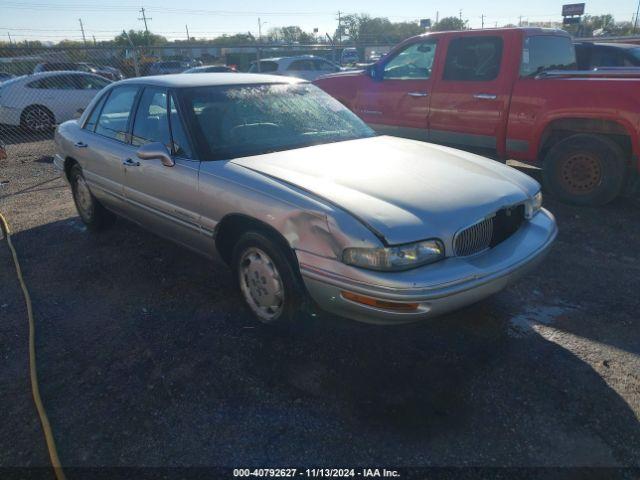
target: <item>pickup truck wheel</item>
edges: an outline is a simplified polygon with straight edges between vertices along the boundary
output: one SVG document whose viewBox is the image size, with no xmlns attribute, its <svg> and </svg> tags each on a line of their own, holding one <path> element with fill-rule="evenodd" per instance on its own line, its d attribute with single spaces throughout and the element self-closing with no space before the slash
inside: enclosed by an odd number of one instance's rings
<svg viewBox="0 0 640 480">
<path fill-rule="evenodd" d="M 96 198 L 92 194 L 83 176 L 81 167 L 76 164 L 71 169 L 69 173 L 69 180 L 71 185 L 74 202 L 79 215 L 82 221 L 90 231 L 99 231 L 111 225 L 115 219 L 115 215 L 102 206 Z"/>
<path fill-rule="evenodd" d="M 559 199 L 568 203 L 593 206 L 606 204 L 614 199 L 621 191 L 623 185 L 625 167 L 623 151 L 616 143 L 605 137 L 596 135 L 576 134 L 563 140 L 550 149 L 544 161 L 543 177 L 545 186 L 551 193 Z"/>
<path fill-rule="evenodd" d="M 292 324 L 295 319 L 303 315 L 302 307 L 304 303 L 304 292 L 294 266 L 284 250 L 268 233 L 251 231 L 242 235 L 234 248 L 232 265 L 244 300 L 258 321 L 265 324 L 282 326 Z"/>
</svg>

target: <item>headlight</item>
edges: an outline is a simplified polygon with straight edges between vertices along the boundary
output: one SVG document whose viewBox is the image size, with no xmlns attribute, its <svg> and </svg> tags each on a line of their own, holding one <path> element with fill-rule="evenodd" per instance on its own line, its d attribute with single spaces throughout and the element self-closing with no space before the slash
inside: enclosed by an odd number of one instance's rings
<svg viewBox="0 0 640 480">
<path fill-rule="evenodd" d="M 532 218 L 542 207 L 543 199 L 542 192 L 540 191 L 529 200 L 528 205 L 527 218 Z"/>
<path fill-rule="evenodd" d="M 444 257 L 444 244 L 439 240 L 433 239 L 410 244 L 384 248 L 348 248 L 343 251 L 343 261 L 348 264 L 369 269 L 383 271 L 395 271 L 406 270 L 414 268 L 440 260 Z"/>
</svg>

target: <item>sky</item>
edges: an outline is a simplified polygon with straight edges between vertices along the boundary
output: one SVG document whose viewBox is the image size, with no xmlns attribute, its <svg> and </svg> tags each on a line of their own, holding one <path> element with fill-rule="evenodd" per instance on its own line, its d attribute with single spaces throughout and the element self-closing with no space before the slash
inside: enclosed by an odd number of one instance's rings
<svg viewBox="0 0 640 480">
<path fill-rule="evenodd" d="M 186 39 L 186 25 L 191 37 L 207 38 L 248 31 L 257 36 L 259 17 L 263 24 L 263 34 L 273 27 L 297 25 L 309 32 L 318 27 L 320 36 L 327 32 L 332 35 L 336 28 L 338 11 L 345 13 L 363 13 L 385 17 L 395 22 L 432 18 L 462 15 L 472 28 L 480 28 L 483 14 L 486 27 L 510 23 L 517 24 L 519 17 L 531 21 L 560 21 L 562 1 L 542 0 L 499 0 L 485 3 L 474 0 L 395 0 L 354 0 L 347 2 L 339 0 L 306 1 L 282 0 L 215 0 L 154 0 L 135 2 L 124 0 L 0 0 L 0 37 L 7 41 L 10 34 L 13 41 L 32 39 L 56 42 L 65 39 L 82 40 L 78 19 L 82 19 L 87 39 L 107 40 L 112 38 L 124 29 L 145 29 L 139 10 L 145 7 L 149 29 L 170 39 Z M 594 15 L 610 13 L 619 21 L 626 20 L 631 21 L 640 0 L 586 0 L 586 13 Z"/>
</svg>

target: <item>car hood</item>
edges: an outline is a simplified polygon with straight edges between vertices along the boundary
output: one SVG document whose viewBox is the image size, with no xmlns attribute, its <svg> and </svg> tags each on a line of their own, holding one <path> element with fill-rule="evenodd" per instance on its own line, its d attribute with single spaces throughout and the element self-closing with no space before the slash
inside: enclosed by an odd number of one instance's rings
<svg viewBox="0 0 640 480">
<path fill-rule="evenodd" d="M 433 237 L 450 240 L 455 232 L 504 207 L 524 201 L 539 190 L 538 183 L 523 173 L 492 160 L 450 148 L 422 142 L 386 136 L 368 138 L 334 143 L 235 159 L 233 163 L 295 186 L 327 201 L 349 212 L 389 244 L 400 244 Z"/>
</svg>

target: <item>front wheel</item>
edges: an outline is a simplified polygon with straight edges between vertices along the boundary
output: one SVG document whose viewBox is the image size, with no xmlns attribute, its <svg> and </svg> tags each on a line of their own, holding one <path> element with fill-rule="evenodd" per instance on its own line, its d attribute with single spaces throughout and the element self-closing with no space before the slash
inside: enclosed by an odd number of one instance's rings
<svg viewBox="0 0 640 480">
<path fill-rule="evenodd" d="M 239 283 L 239 288 L 245 302 L 257 319 L 264 324 L 277 325 L 291 324 L 295 320 L 303 315 L 304 293 L 296 267 L 286 251 L 270 234 L 261 232 L 247 232 L 240 237 L 234 249 L 233 256 L 233 268 Z"/>
<path fill-rule="evenodd" d="M 625 167 L 624 153 L 618 144 L 603 136 L 582 134 L 575 134 L 563 140 L 550 149 L 544 161 L 543 176 L 546 189 L 559 199 L 568 203 L 593 206 L 606 204 L 619 195 L 623 187 Z"/>
</svg>

